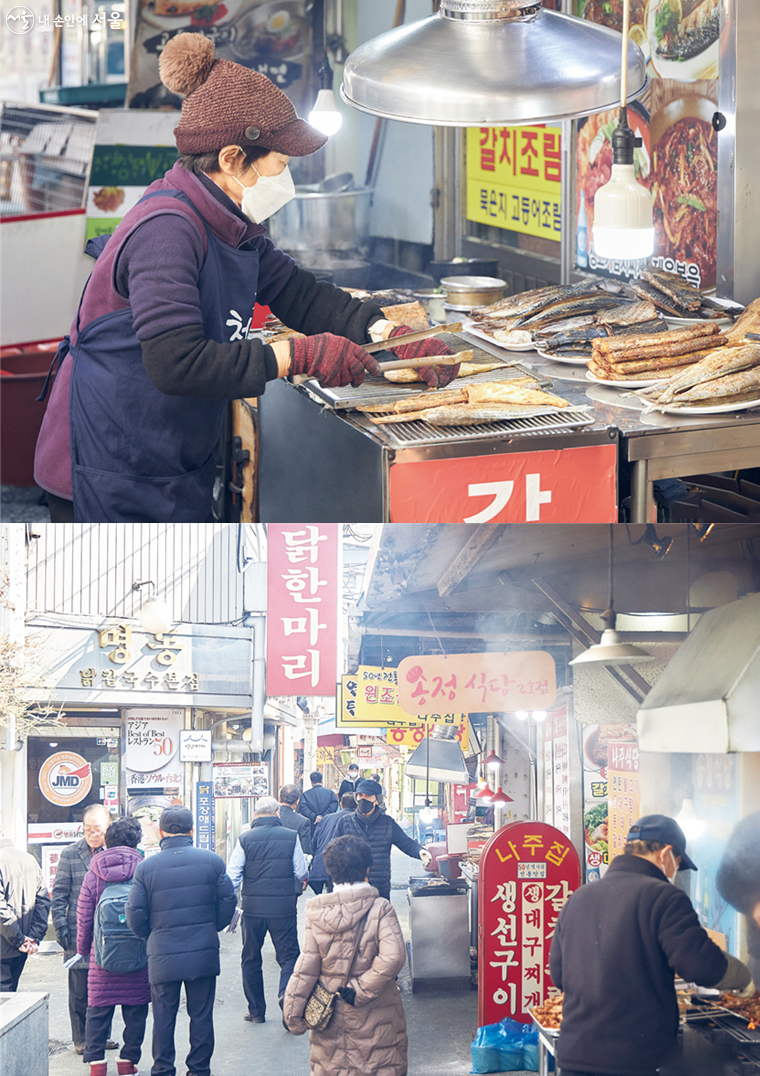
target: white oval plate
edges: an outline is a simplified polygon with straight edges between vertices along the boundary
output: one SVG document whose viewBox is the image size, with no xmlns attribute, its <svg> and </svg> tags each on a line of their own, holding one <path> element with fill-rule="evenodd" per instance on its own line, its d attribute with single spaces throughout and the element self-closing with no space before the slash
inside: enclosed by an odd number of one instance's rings
<svg viewBox="0 0 760 1076">
<path fill-rule="evenodd" d="M 658 409 L 661 413 L 695 415 L 716 414 L 747 410 L 758 407 L 760 407 L 760 398 L 755 400 L 745 401 L 739 404 L 730 404 L 716 405 L 707 407 L 691 406 L 674 407 L 668 406 Z"/>
<path fill-rule="evenodd" d="M 463 330 L 488 342 L 493 345 L 505 350 L 518 352 L 535 350 L 535 345 L 532 340 L 524 344 L 508 344 L 496 339 L 494 336 L 476 327 L 476 323 L 470 319 L 462 319 Z"/>
<path fill-rule="evenodd" d="M 586 379 L 594 383 L 624 390 L 641 388 L 654 385 L 663 380 L 662 378 L 651 380 L 643 380 L 619 381 L 602 379 L 595 376 L 591 371 L 587 371 L 586 375 Z"/>
<path fill-rule="evenodd" d="M 563 364 L 582 366 L 586 366 L 591 357 L 587 355 L 577 358 L 572 358 L 553 354 L 536 349 L 538 354 L 551 361 Z"/>
<path fill-rule="evenodd" d="M 668 326 L 675 329 L 689 326 L 709 324 L 716 324 L 720 326 L 730 326 L 734 322 L 729 318 L 718 318 L 714 319 L 700 318 L 690 318 L 672 317 L 666 314 L 662 314 Z"/>
</svg>

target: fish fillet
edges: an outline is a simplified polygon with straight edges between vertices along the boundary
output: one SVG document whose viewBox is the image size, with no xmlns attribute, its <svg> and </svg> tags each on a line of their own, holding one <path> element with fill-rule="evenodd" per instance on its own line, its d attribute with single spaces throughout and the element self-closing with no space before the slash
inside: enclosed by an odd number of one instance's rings
<svg viewBox="0 0 760 1076">
<path fill-rule="evenodd" d="M 704 337 L 714 338 L 720 335 L 720 327 L 712 323 L 651 334 L 633 334 L 621 336 L 615 336 L 597 340 L 594 345 L 594 350 L 598 350 L 604 353 L 611 354 L 632 350 L 642 347 L 667 346 L 687 341 L 700 340 Z"/>
<path fill-rule="evenodd" d="M 497 314 L 501 316 L 516 315 L 521 315 L 538 309 L 554 299 L 572 292 L 575 286 L 569 285 L 560 286 L 556 285 L 519 293 L 515 295 L 506 297 L 493 304 L 474 308 L 471 313 L 473 318 L 485 317 L 489 318 Z"/>
<path fill-rule="evenodd" d="M 760 346 L 756 344 L 747 344 L 735 347 L 720 347 L 711 352 L 700 362 L 690 367 L 679 377 L 670 382 L 662 394 L 657 400 L 657 405 L 667 404 L 679 393 L 684 392 L 701 383 L 714 380 L 725 375 L 743 370 L 760 364 Z"/>
<path fill-rule="evenodd" d="M 562 408 L 569 406 L 568 401 L 537 388 L 534 381 L 531 388 L 529 379 L 515 379 L 515 381 L 490 382 L 482 384 L 471 384 L 466 387 L 467 401 L 470 404 L 498 403 L 502 402 L 535 405 L 547 405 Z M 517 380 L 528 382 L 520 385 Z"/>
<path fill-rule="evenodd" d="M 680 305 L 692 311 L 698 311 L 701 305 L 702 297 L 700 290 L 682 279 L 679 275 L 655 268 L 647 268 L 642 273 L 642 277 Z"/>
<path fill-rule="evenodd" d="M 672 367 L 689 365 L 699 362 L 715 349 L 709 349 L 702 349 L 684 354 L 669 356 L 659 356 L 646 358 L 638 360 L 634 359 L 626 361 L 609 363 L 606 356 L 593 355 L 594 360 L 602 367 L 621 373 L 640 373 L 655 370 L 667 369 Z"/>
<path fill-rule="evenodd" d="M 756 333 L 760 333 L 760 297 L 750 303 L 739 316 L 735 323 L 726 333 L 726 335 L 731 343 L 738 343 L 744 341 L 745 333 L 749 332 Z"/>
<path fill-rule="evenodd" d="M 377 425 L 394 424 L 415 421 L 424 421 L 435 426 L 463 426 L 558 413 L 559 409 L 555 407 L 505 403 L 479 404 L 462 403 L 404 414 L 370 417 L 370 421 Z"/>
<path fill-rule="evenodd" d="M 757 365 L 751 368 L 724 376 L 696 385 L 690 389 L 677 395 L 674 402 L 680 403 L 686 401 L 714 399 L 717 403 L 721 402 L 722 397 L 735 395 L 747 392 L 751 390 L 760 390 L 760 369 Z"/>
<path fill-rule="evenodd" d="M 599 319 L 603 324 L 625 326 L 653 320 L 657 318 L 656 308 L 652 302 L 648 300 L 625 304 L 611 309 L 602 314 Z"/>
<path fill-rule="evenodd" d="M 508 362 L 477 363 L 462 361 L 457 377 L 463 377 L 494 370 L 510 365 Z M 415 383 L 424 381 L 417 369 L 409 369 L 405 370 L 392 370 L 384 374 L 385 378 L 395 383 Z M 431 365 L 435 365 L 434 356 L 431 361 Z"/>
</svg>

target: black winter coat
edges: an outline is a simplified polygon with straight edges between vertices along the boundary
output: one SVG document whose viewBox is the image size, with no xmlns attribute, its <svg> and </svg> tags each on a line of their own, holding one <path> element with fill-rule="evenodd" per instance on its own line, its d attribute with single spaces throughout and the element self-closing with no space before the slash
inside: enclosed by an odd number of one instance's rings
<svg viewBox="0 0 760 1076">
<path fill-rule="evenodd" d="M 241 834 L 239 842 L 245 856 L 242 883 L 242 907 L 244 914 L 262 918 L 295 916 L 298 895 L 302 892 L 302 884 L 296 881 L 293 870 L 293 857 L 298 836 L 294 831 L 286 828 L 276 816 L 262 816 L 254 819 L 249 830 Z"/>
<path fill-rule="evenodd" d="M 371 885 L 377 888 L 381 898 L 390 899 L 391 875 L 390 853 L 393 844 L 408 856 L 418 859 L 421 848 L 417 841 L 407 836 L 398 824 L 388 815 L 377 809 L 367 818 L 356 811 L 342 812 L 339 820 L 332 834 L 333 839 L 345 835 L 360 836 L 372 846 L 373 864 L 369 872 L 369 880 Z"/>
<path fill-rule="evenodd" d="M 0 843 L 0 957 L 5 960 L 20 956 L 19 947 L 29 937 L 38 942 L 43 938 L 47 930 L 49 909 L 51 903 L 40 868 L 33 856 L 15 848 L 10 840 L 4 838 Z"/>
<path fill-rule="evenodd" d="M 341 783 L 338 794 L 339 805 L 344 794 L 350 794 L 355 795 L 357 786 L 362 777 L 357 777 L 355 781 L 352 781 L 346 777 Z"/>
<path fill-rule="evenodd" d="M 661 870 L 643 857 L 620 855 L 613 860 L 603 880 L 583 886 L 571 896 L 560 914 L 550 952 L 550 972 L 555 986 L 564 991 L 563 1018 L 556 1056 L 561 1069 L 610 1076 L 640 1076 L 652 1074 L 677 1044 L 678 1012 L 673 975 L 707 987 L 717 984 L 727 972 L 728 960 L 703 929 L 687 895 L 669 882 Z"/>
<path fill-rule="evenodd" d="M 236 906 L 235 892 L 222 859 L 211 851 L 195 848 L 189 835 L 178 835 L 162 838 L 160 852 L 147 858 L 137 867 L 127 906 L 127 923 L 136 935 L 147 940 L 150 983 L 192 980 L 217 975 L 220 971 L 218 933 L 231 922 Z"/>
<path fill-rule="evenodd" d="M 308 818 L 293 810 L 293 808 L 285 804 L 280 804 L 279 818 L 282 825 L 286 828 L 295 831 L 299 837 L 304 855 L 312 855 L 312 825 Z"/>
<path fill-rule="evenodd" d="M 303 793 L 299 802 L 298 812 L 308 819 L 314 825 L 317 817 L 338 811 L 338 800 L 333 791 L 318 784 Z"/>
<path fill-rule="evenodd" d="M 52 919 L 57 938 L 64 951 L 64 961 L 76 955 L 77 925 L 77 910 L 79 894 L 85 877 L 89 869 L 93 853 L 83 837 L 74 843 L 67 846 L 61 853 L 52 891 Z M 89 957 L 85 956 L 84 961 L 79 963 L 77 967 L 84 968 L 89 966 Z"/>
</svg>

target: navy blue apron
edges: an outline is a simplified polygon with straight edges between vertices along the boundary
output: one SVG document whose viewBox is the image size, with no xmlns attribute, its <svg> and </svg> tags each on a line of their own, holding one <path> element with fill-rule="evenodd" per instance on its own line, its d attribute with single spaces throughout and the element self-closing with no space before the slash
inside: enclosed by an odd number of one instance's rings
<svg viewBox="0 0 760 1076">
<path fill-rule="evenodd" d="M 141 345 L 134 330 L 130 307 L 94 318 L 80 333 L 71 349 L 70 421 L 74 510 L 76 522 L 211 522 L 212 495 L 216 469 L 213 452 L 219 437 L 227 401 L 165 395 L 154 386 L 143 366 Z M 209 247 L 197 282 L 205 337 L 221 343 L 241 337 L 237 312 L 245 322 L 253 310 L 258 285 L 259 251 L 238 251 L 220 242 L 203 221 Z M 143 198 L 175 196 L 194 208 L 182 192 L 160 191 Z"/>
</svg>

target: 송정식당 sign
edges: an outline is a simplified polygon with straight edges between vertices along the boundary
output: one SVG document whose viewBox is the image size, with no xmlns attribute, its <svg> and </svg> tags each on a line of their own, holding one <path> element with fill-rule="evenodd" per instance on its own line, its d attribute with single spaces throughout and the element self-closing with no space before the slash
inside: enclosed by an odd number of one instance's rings
<svg viewBox="0 0 760 1076">
<path fill-rule="evenodd" d="M 338 652 L 339 572 L 339 524 L 327 524 L 302 526 L 270 524 L 268 532 L 267 693 L 271 696 L 315 696 L 333 695 L 337 674 Z"/>
<path fill-rule="evenodd" d="M 550 992 L 557 992 L 551 981 L 549 970 L 550 945 L 561 908 L 580 883 L 580 861 L 567 835 L 546 823 L 521 821 L 508 824 L 496 832 L 483 849 L 480 868 L 479 895 L 479 1026 L 498 1022 L 506 1016 L 524 1024 L 531 1021 L 530 1009 L 543 1003 Z"/>
<path fill-rule="evenodd" d="M 409 656 L 400 662 L 398 670 L 399 703 L 406 711 L 421 715 L 446 704 L 464 713 L 482 712 L 492 710 L 507 712 L 545 710 L 554 702 L 556 691 L 555 664 L 551 655 L 542 651 L 519 651 L 504 654 L 491 652 L 469 654 Z"/>
</svg>

